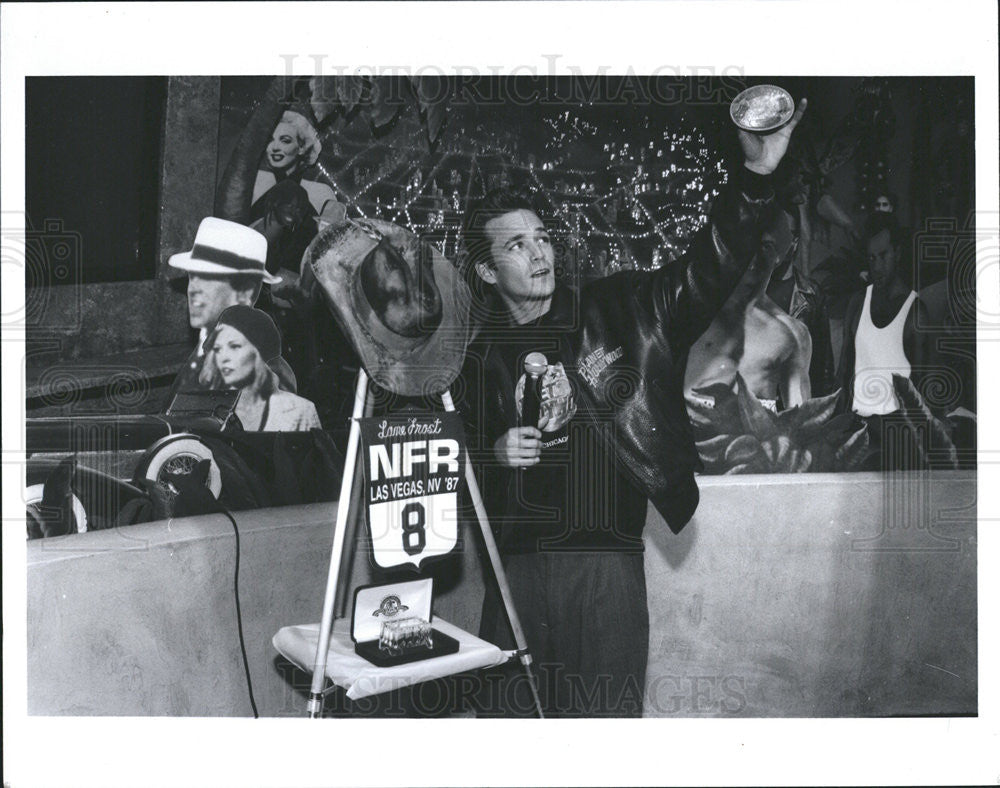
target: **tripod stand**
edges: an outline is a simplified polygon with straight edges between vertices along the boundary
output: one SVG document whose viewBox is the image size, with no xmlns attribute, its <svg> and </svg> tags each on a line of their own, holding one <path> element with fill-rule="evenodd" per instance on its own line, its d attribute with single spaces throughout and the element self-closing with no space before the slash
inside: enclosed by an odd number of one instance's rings
<svg viewBox="0 0 1000 788">
<path fill-rule="evenodd" d="M 369 393 L 369 378 L 363 367 L 358 374 L 344 470 L 341 483 L 322 617 L 313 667 L 311 687 L 307 709 L 311 718 L 319 718 L 322 713 L 328 654 L 338 592 L 338 585 L 348 523 L 357 523 L 362 516 L 362 467 L 357 463 L 360 450 L 360 417 L 371 414 L 372 404 Z M 510 591 L 472 465 L 466 461 L 465 478 L 501 598 L 513 632 L 516 646 L 514 654 L 521 663 L 527 676 L 538 716 L 543 716 L 534 676 L 531 668 L 532 660 L 511 596 Z M 455 410 L 450 391 L 446 390 L 440 394 L 445 411 L 451 412 Z"/>
</svg>

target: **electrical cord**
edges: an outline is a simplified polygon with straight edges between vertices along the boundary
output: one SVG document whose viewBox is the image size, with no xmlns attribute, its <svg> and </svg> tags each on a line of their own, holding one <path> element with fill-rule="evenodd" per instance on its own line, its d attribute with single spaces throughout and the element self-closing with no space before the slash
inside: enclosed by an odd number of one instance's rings
<svg viewBox="0 0 1000 788">
<path fill-rule="evenodd" d="M 240 603 L 239 586 L 240 550 L 240 537 L 237 522 L 231 513 L 220 505 L 217 511 L 229 518 L 234 530 L 236 552 L 235 556 L 234 589 L 238 631 L 240 648 L 245 674 L 250 704 L 252 708 L 254 718 L 258 719 L 259 715 L 254 696 L 244 636 Z"/>
</svg>

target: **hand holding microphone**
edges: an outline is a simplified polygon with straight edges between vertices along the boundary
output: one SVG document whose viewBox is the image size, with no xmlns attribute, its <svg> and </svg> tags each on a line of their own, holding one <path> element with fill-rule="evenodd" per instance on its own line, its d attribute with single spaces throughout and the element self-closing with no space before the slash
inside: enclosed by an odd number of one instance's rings
<svg viewBox="0 0 1000 788">
<path fill-rule="evenodd" d="M 498 439 L 494 446 L 495 455 L 503 466 L 524 468 L 538 463 L 540 459 L 542 434 L 539 426 L 542 378 L 548 367 L 547 360 L 542 353 L 532 352 L 526 358 L 524 364 L 525 374 L 521 413 L 518 421 L 519 426 L 511 428 Z"/>
</svg>

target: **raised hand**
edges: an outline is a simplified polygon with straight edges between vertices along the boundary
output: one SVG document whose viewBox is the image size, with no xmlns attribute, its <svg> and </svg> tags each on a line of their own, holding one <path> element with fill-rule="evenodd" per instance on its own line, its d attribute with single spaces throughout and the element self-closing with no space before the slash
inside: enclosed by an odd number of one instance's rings
<svg viewBox="0 0 1000 788">
<path fill-rule="evenodd" d="M 738 135 L 745 158 L 745 166 L 754 172 L 761 174 L 768 174 L 774 171 L 786 152 L 792 133 L 804 114 L 808 99 L 802 98 L 799 103 L 790 121 L 779 129 L 769 133 L 755 133 L 740 129 Z"/>
</svg>

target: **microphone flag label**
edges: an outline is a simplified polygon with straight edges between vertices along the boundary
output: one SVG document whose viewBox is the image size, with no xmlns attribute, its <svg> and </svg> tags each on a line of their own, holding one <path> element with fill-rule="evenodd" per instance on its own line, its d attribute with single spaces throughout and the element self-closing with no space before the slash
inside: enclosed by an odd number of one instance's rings
<svg viewBox="0 0 1000 788">
<path fill-rule="evenodd" d="M 445 412 L 426 415 L 398 415 L 359 420 L 365 481 L 366 508 L 373 559 L 378 567 L 389 568 L 411 564 L 418 570 L 425 560 L 446 555 L 456 547 L 458 530 L 458 491 L 464 477 L 465 450 L 463 425 L 457 413 Z"/>
</svg>

